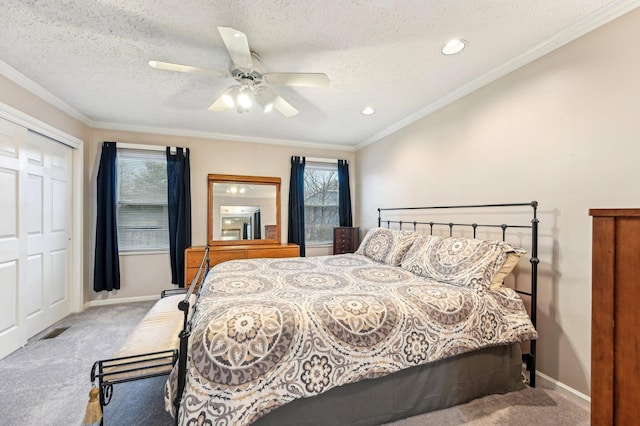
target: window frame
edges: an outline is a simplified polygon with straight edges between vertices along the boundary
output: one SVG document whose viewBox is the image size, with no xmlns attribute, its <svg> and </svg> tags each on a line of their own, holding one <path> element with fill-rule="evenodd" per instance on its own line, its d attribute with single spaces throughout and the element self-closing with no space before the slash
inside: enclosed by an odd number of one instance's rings
<svg viewBox="0 0 640 426">
<path fill-rule="evenodd" d="M 305 206 L 304 204 L 305 212 L 305 245 L 308 247 L 329 247 L 333 245 L 333 231 L 332 231 L 329 239 L 320 241 L 318 240 L 309 240 L 307 237 L 307 219 L 308 221 L 306 198 L 306 192 L 307 188 L 306 181 L 306 175 L 309 170 L 321 170 L 335 172 L 335 180 L 336 184 L 335 191 L 336 196 L 335 198 L 336 202 L 335 206 L 336 210 L 335 220 L 335 224 L 326 224 L 332 227 L 339 227 L 339 186 L 338 167 L 337 160 L 329 160 L 319 161 L 307 160 L 305 164 Z M 327 207 L 324 203 L 321 207 Z"/>
<path fill-rule="evenodd" d="M 116 199 L 116 219 L 118 238 L 118 249 L 119 255 L 144 255 L 169 253 L 170 247 L 168 217 L 168 193 L 166 171 L 167 163 L 165 151 L 165 147 L 148 146 L 127 144 L 117 144 L 116 166 L 117 170 Z M 160 247 L 122 247 L 121 229 L 120 222 L 120 209 L 122 205 L 131 204 L 121 201 L 121 186 L 123 182 L 121 173 L 123 169 L 121 166 L 121 160 L 122 156 L 131 158 L 148 156 L 159 161 L 161 158 L 164 165 L 164 176 L 165 181 L 164 190 L 164 203 L 136 203 L 136 205 L 159 206 L 163 206 L 164 217 L 162 219 L 163 226 L 145 229 L 153 229 L 166 230 L 166 244 Z M 128 229 L 137 229 L 129 227 Z"/>
</svg>

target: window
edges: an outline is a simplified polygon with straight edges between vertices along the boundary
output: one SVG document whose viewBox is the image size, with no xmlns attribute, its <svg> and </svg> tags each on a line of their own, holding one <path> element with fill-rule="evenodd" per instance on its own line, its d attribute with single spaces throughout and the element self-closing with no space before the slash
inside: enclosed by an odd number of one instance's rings
<svg viewBox="0 0 640 426">
<path fill-rule="evenodd" d="M 305 214 L 305 241 L 307 245 L 332 243 L 333 238 L 333 227 L 339 226 L 338 195 L 338 181 L 337 164 L 317 163 L 307 163 L 305 167 L 304 184 Z"/>
<path fill-rule="evenodd" d="M 125 149 L 117 149 L 117 218 L 119 251 L 138 251 L 169 250 L 167 176 L 166 155 L 164 151 L 156 151 Z"/>
</svg>

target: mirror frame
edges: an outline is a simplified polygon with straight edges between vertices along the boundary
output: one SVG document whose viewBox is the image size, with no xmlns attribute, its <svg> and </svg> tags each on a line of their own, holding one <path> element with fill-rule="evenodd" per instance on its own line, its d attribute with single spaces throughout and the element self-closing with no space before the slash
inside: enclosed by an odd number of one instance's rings
<svg viewBox="0 0 640 426">
<path fill-rule="evenodd" d="M 208 204 L 207 227 L 207 236 L 208 244 L 213 246 L 220 245 L 253 245 L 281 243 L 281 216 L 280 212 L 281 202 L 280 192 L 281 186 L 281 178 L 277 177 L 268 177 L 220 174 L 208 174 Z M 216 215 L 214 211 L 213 186 L 214 183 L 235 183 L 261 185 L 271 185 L 275 186 L 276 190 L 275 209 L 276 207 L 276 231 L 277 239 L 243 240 L 215 240 L 213 237 L 213 220 Z"/>
</svg>

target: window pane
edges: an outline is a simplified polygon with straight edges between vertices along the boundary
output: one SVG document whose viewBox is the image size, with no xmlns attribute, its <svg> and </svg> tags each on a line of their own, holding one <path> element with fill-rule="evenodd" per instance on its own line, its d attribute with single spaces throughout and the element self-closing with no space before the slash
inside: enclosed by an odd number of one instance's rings
<svg viewBox="0 0 640 426">
<path fill-rule="evenodd" d="M 124 229 L 168 229 L 168 217 L 167 206 L 149 205 L 132 205 L 120 204 L 118 207 L 118 227 Z"/>
<path fill-rule="evenodd" d="M 338 226 L 339 222 L 338 209 L 338 186 L 337 165 L 308 165 L 305 168 L 305 180 L 304 184 L 305 200 L 305 241 L 308 243 L 328 243 L 332 242 L 333 236 L 333 227 Z"/>
<path fill-rule="evenodd" d="M 117 158 L 118 178 L 118 207 L 117 212 L 118 234 L 119 251 L 169 249 L 168 222 L 166 155 L 160 151 L 141 151 L 125 149 L 119 149 Z"/>
<path fill-rule="evenodd" d="M 123 229 L 119 228 L 118 237 L 118 241 L 119 251 L 152 250 L 168 249 L 168 229 L 144 229 L 140 230 L 134 229 Z"/>
<path fill-rule="evenodd" d="M 120 150 L 118 153 L 118 160 L 117 164 L 118 172 L 118 198 L 120 203 L 137 204 L 167 204 L 167 180 L 166 157 L 164 153 L 151 151 L 142 152 L 130 150 Z"/>
</svg>

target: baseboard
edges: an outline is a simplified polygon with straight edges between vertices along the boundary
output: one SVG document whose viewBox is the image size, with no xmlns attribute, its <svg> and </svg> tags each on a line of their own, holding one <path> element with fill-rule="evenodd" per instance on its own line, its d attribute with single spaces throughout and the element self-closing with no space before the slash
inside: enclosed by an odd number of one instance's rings
<svg viewBox="0 0 640 426">
<path fill-rule="evenodd" d="M 160 295 L 150 295 L 148 296 L 129 297 L 119 298 L 114 298 L 99 300 L 93 300 L 89 302 L 84 304 L 85 309 L 89 307 L 98 306 L 110 305 L 115 304 L 127 303 L 158 300 Z"/>
<path fill-rule="evenodd" d="M 536 378 L 540 387 L 542 387 L 558 391 L 576 402 L 590 407 L 591 402 L 591 398 L 587 395 L 543 373 L 536 371 Z"/>
</svg>

